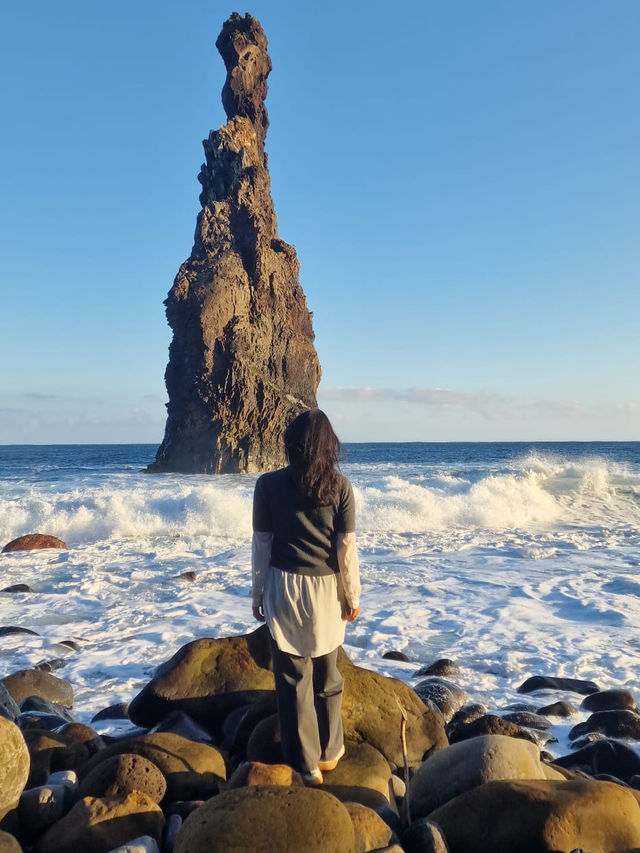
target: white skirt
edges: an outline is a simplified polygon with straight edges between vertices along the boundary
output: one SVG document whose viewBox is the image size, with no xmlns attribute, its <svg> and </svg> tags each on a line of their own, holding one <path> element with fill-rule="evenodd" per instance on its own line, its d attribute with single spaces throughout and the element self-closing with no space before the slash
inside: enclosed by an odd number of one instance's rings
<svg viewBox="0 0 640 853">
<path fill-rule="evenodd" d="M 301 657 L 316 657 L 329 653 L 344 642 L 346 622 L 342 617 L 345 601 L 339 576 L 335 574 L 324 576 L 307 576 L 281 570 L 270 565 L 265 581 L 263 606 L 266 623 L 277 646 L 282 652 Z"/>
</svg>

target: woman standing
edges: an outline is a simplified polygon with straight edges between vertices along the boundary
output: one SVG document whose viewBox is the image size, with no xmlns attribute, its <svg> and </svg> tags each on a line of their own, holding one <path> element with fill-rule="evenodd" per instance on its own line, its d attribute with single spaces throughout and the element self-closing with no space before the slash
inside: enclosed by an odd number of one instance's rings
<svg viewBox="0 0 640 853">
<path fill-rule="evenodd" d="M 339 442 L 326 415 L 318 409 L 300 414 L 287 428 L 284 439 L 289 466 L 260 476 L 255 486 L 253 512 L 252 576 L 253 614 L 260 621 L 266 621 L 270 632 L 281 741 L 285 762 L 303 774 L 304 781 L 311 786 L 322 785 L 322 770 L 332 770 L 344 753 L 341 707 L 343 680 L 336 666 L 338 646 L 344 641 L 345 621 L 354 621 L 359 613 L 360 580 L 355 540 L 355 510 L 352 486 L 338 469 Z"/>
</svg>

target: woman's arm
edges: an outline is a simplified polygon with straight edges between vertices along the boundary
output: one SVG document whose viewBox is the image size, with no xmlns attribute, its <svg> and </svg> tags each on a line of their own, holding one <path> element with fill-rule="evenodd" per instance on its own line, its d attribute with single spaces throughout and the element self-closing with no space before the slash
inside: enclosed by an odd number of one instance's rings
<svg viewBox="0 0 640 853">
<path fill-rule="evenodd" d="M 273 526 L 268 498 L 265 492 L 263 477 L 260 477 L 256 483 L 253 501 L 253 527 L 252 550 L 252 596 L 253 616 L 259 621 L 265 621 L 263 606 L 263 593 L 266 574 L 270 564 L 273 535 Z"/>
<path fill-rule="evenodd" d="M 347 621 L 354 621 L 359 613 L 359 603 L 361 590 L 359 564 L 356 545 L 355 531 L 344 533 L 338 533 L 337 538 L 337 554 L 339 570 L 348 610 L 346 614 Z"/>
<path fill-rule="evenodd" d="M 272 540 L 273 540 L 273 534 L 269 532 L 264 532 L 254 531 L 252 541 L 252 595 L 253 615 L 259 621 L 264 621 L 264 613 L 262 608 L 264 585 L 267 570 L 270 564 Z"/>
</svg>

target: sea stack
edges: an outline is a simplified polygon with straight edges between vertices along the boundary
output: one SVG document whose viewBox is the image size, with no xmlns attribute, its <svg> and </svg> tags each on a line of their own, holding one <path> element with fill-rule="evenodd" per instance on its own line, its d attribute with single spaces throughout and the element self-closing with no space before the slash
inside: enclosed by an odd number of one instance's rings
<svg viewBox="0 0 640 853">
<path fill-rule="evenodd" d="M 221 96 L 228 122 L 204 141 L 205 161 L 198 176 L 202 189 L 194 243 L 190 258 L 181 266 L 165 303 L 168 322 L 173 332 L 165 378 L 169 398 L 165 437 L 148 472 L 214 473 L 255 472 L 284 465 L 282 435 L 291 417 L 315 405 L 321 367 L 313 344 L 312 318 L 299 282 L 299 264 L 294 248 L 279 238 L 264 144 L 269 122 L 264 102 L 271 65 L 264 31 L 255 17 L 233 13 L 224 24 L 216 44 L 228 71 Z"/>
</svg>

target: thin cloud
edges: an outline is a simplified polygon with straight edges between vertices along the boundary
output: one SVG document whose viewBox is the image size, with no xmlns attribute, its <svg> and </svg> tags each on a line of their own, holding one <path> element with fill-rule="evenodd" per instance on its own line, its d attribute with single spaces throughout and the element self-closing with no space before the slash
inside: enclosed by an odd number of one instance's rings
<svg viewBox="0 0 640 853">
<path fill-rule="evenodd" d="M 504 419 L 517 420 L 540 416 L 555 419 L 572 420 L 600 414 L 629 415 L 639 413 L 640 407 L 635 403 L 628 403 L 611 406 L 595 406 L 572 400 L 525 400 L 486 391 L 466 392 L 448 389 L 427 387 L 389 388 L 332 386 L 321 390 L 320 395 L 325 401 L 348 403 L 387 403 L 406 403 L 425 407 L 435 414 L 470 413 L 488 420 Z"/>
</svg>

